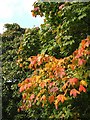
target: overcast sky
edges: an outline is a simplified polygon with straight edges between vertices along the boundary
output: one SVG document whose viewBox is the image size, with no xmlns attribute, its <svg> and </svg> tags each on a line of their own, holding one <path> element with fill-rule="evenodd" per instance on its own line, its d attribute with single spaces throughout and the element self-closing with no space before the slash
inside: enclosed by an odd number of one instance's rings
<svg viewBox="0 0 90 120">
<path fill-rule="evenodd" d="M 16 23 L 20 25 L 22 27 L 26 28 L 30 28 L 34 26 L 34 25 L 37 26 L 39 26 L 42 22 L 43 24 L 43 18 L 39 17 L 39 16 L 35 18 L 33 17 L 32 16 L 31 11 L 33 8 L 33 6 L 32 6 L 35 0 L 0 0 L 0 33 L 2 33 L 3 29 L 3 25 L 6 23 Z"/>
</svg>

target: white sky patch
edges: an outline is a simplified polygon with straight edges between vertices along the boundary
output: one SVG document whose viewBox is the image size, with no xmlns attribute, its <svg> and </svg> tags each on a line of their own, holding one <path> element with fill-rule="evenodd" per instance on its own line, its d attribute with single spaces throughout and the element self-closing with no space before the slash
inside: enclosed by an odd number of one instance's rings
<svg viewBox="0 0 90 120">
<path fill-rule="evenodd" d="M 25 10 L 26 11 L 30 13 L 33 8 L 33 3 L 36 1 L 34 0 L 23 0 L 23 6 Z"/>
<path fill-rule="evenodd" d="M 0 33 L 3 33 L 5 31 L 4 24 L 5 23 L 0 23 Z"/>
<path fill-rule="evenodd" d="M 31 9 L 33 9 L 32 4 L 33 6 L 33 3 L 37 0 L 0 0 L 0 19 L 5 18 L 6 19 L 7 18 L 11 18 L 16 14 L 21 14 L 26 11 L 27 12 L 30 14 L 31 14 Z"/>
<path fill-rule="evenodd" d="M 33 6 L 32 6 L 35 1 L 38 1 L 36 0 L 0 0 L 0 33 L 2 33 L 3 29 L 2 29 L 4 24 L 7 23 L 11 23 L 8 21 L 14 20 L 12 21 L 16 22 L 15 19 L 17 18 L 18 19 L 22 18 L 22 15 L 24 18 L 24 15 L 30 16 L 30 18 L 32 18 L 32 14 L 31 11 L 33 8 Z"/>
<path fill-rule="evenodd" d="M 0 19 L 5 18 L 11 17 L 12 16 L 12 12 L 9 6 L 6 1 L 8 0 L 4 1 L 6 0 L 0 0 Z"/>
</svg>

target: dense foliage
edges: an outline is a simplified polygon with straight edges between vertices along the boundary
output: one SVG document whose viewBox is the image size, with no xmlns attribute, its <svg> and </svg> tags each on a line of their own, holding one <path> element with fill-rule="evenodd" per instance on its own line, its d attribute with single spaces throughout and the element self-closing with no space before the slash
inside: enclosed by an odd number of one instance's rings
<svg viewBox="0 0 90 120">
<path fill-rule="evenodd" d="M 70 2 L 62 3 L 52 3 L 54 2 L 48 3 L 49 2 L 39 3 L 35 2 L 34 5 L 34 10 L 32 10 L 32 14 L 35 18 L 38 15 L 43 16 L 45 17 L 44 22 L 41 26 L 37 33 L 39 36 L 39 41 L 41 46 L 39 48 L 39 53 L 42 53 L 35 56 L 31 56 L 28 60 L 26 57 L 26 61 L 30 61 L 30 65 L 28 62 L 27 68 L 29 68 L 32 72 L 32 74 L 28 74 L 28 78 L 26 78 L 23 82 L 18 85 L 20 88 L 20 92 L 22 92 L 22 97 L 21 106 L 18 110 L 18 111 L 25 110 L 23 109 L 28 110 L 29 113 L 32 118 L 41 119 L 86 119 L 90 117 L 89 114 L 90 107 L 89 106 L 90 99 L 89 95 L 90 87 L 89 88 L 90 82 L 89 83 L 90 77 L 90 69 L 89 71 L 90 63 L 89 61 L 90 57 L 90 40 L 89 36 L 86 40 L 81 40 L 86 37 L 90 32 L 90 14 L 89 16 L 90 8 L 90 4 L 89 2 L 85 3 L 68 3 Z M 87 102 L 84 98 L 88 98 Z M 84 106 L 88 105 L 88 108 Z M 86 104 L 84 105 L 82 107 L 82 104 Z M 29 48 L 27 48 L 28 52 Z M 23 51 L 25 50 L 27 49 L 23 49 Z M 23 69 L 23 64 L 22 67 Z"/>
<path fill-rule="evenodd" d="M 41 28 L 42 28 L 41 40 L 44 42 L 45 41 L 44 45 L 42 46 L 45 51 L 46 49 L 45 53 L 49 53 L 51 51 L 49 50 L 50 48 L 52 52 L 53 50 L 53 49 L 57 47 L 57 48 L 61 50 L 58 51 L 59 55 L 50 54 L 50 55 L 54 55 L 56 57 L 63 57 L 72 54 L 73 51 L 77 48 L 78 48 L 79 42 L 80 44 L 81 39 L 86 38 L 87 34 L 90 34 L 90 2 L 80 2 L 82 3 L 74 2 L 59 3 L 51 2 L 44 2 L 40 3 L 36 2 L 35 4 L 34 2 L 34 10 L 32 10 L 32 15 L 36 17 L 37 15 L 44 16 L 45 16 L 45 21 Z M 54 43 L 56 43 L 57 41 L 58 45 Z"/>
<path fill-rule="evenodd" d="M 2 120 L 16 120 L 20 119 L 19 120 L 23 118 L 23 119 L 27 118 L 25 114 L 20 113 L 19 114 L 17 110 L 19 101 L 20 101 L 21 97 L 18 93 L 18 89 L 17 85 L 19 81 L 20 82 L 23 77 L 23 80 L 26 76 L 25 77 L 25 73 L 18 65 L 17 67 L 16 60 L 18 59 L 17 52 L 20 45 L 20 43 L 22 36 L 24 33 L 25 29 L 21 28 L 18 24 L 14 23 L 15 24 L 5 24 L 6 31 L 2 34 L 1 33 L 2 49 L 2 55 L 0 57 L 2 60 Z"/>
<path fill-rule="evenodd" d="M 17 24 L 7 24 L 4 26 L 8 29 L 1 35 L 2 41 L 2 70 L 3 78 L 2 76 L 3 104 L 3 116 L 2 120 L 26 120 L 31 119 L 35 120 L 39 119 L 43 120 L 50 119 L 56 120 L 59 119 L 64 120 L 62 119 L 88 120 L 90 117 L 89 113 L 90 109 L 90 50 L 90 38 L 85 36 L 90 35 L 90 2 L 65 2 L 61 3 L 49 2 L 34 2 L 34 9 L 32 10 L 32 14 L 35 18 L 37 15 L 44 16 L 44 22 L 40 27 L 35 27 L 31 29 L 26 29 L 22 28 Z M 22 99 L 20 103 L 18 102 Z M 18 104 L 20 106 L 18 109 Z"/>
<path fill-rule="evenodd" d="M 39 108 L 42 107 L 46 110 L 47 108 L 48 112 L 48 116 L 43 116 L 41 117 L 48 118 L 55 118 L 53 119 L 60 118 L 69 118 L 71 114 L 70 112 L 71 104 L 73 100 L 73 98 L 77 97 L 77 95 L 83 93 L 81 92 L 86 92 L 86 88 L 88 84 L 89 80 L 89 78 L 88 80 L 90 70 L 88 70 L 88 65 L 90 65 L 89 58 L 90 60 L 90 39 L 87 38 L 86 40 L 82 40 L 82 41 L 79 48 L 75 51 L 74 51 L 73 55 L 70 56 L 63 59 L 57 59 L 51 56 L 46 55 L 42 55 L 38 54 L 39 55 L 35 56 L 29 58 L 30 62 L 29 68 L 32 69 L 34 69 L 34 72 L 30 78 L 27 78 L 20 84 L 17 85 L 20 87 L 20 92 L 22 92 L 22 97 L 23 101 L 22 105 L 20 109 L 22 110 L 25 109 L 34 108 L 34 109 L 38 107 L 39 105 Z M 55 105 L 55 109 L 54 110 L 54 105 Z M 53 110 L 51 113 L 52 108 Z M 73 109 L 72 107 L 71 111 Z M 74 112 L 73 116 L 75 114 Z M 63 102 L 66 101 L 65 103 Z"/>
</svg>

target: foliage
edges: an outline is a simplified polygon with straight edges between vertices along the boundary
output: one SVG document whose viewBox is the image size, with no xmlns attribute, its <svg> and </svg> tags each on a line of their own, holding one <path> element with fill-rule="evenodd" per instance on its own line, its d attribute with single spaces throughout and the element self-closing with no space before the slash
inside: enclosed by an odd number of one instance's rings
<svg viewBox="0 0 90 120">
<path fill-rule="evenodd" d="M 54 56 L 58 58 L 67 56 L 68 55 L 72 54 L 73 51 L 77 48 L 78 48 L 80 41 L 88 35 L 86 34 L 90 34 L 90 2 L 79 2 L 81 3 L 75 2 L 64 2 L 60 3 L 54 2 L 35 2 L 34 5 L 34 9 L 32 10 L 32 14 L 34 17 L 38 16 L 36 15 L 45 16 L 44 22 L 45 23 L 41 25 L 41 41 L 45 44 L 42 44 L 42 48 L 43 50 L 46 54 L 49 53 L 49 54 Z M 58 52 L 60 54 L 56 55 L 58 54 L 54 54 Z M 55 53 L 54 51 L 55 49 Z"/>
<path fill-rule="evenodd" d="M 42 107 L 44 108 L 44 114 L 46 110 L 47 112 L 48 110 L 48 115 L 46 114 L 48 116 L 42 116 L 44 117 L 56 119 L 62 118 L 69 119 L 71 118 L 71 116 L 74 118 L 71 113 L 73 113 L 72 102 L 73 104 L 73 99 L 77 97 L 80 94 L 82 94 L 82 92 L 86 92 L 86 89 L 88 85 L 89 79 L 88 80 L 90 70 L 87 69 L 90 64 L 89 62 L 90 56 L 90 39 L 88 38 L 84 40 L 83 39 L 78 49 L 71 55 L 62 59 L 57 59 L 54 57 L 42 54 L 41 55 L 39 54 L 36 56 L 31 56 L 29 59 L 30 63 L 29 68 L 35 70 L 30 78 L 27 78 L 21 83 L 17 85 L 20 87 L 20 90 L 19 90 L 22 94 L 22 106 L 17 110 L 26 110 L 31 109 L 31 110 L 35 109 Z M 74 111 L 74 115 L 77 114 L 77 111 Z M 51 112 L 52 108 L 54 110 Z M 55 109 L 54 107 L 55 105 Z"/>
<path fill-rule="evenodd" d="M 7 24 L 4 26 L 8 29 L 1 35 L 2 39 L 2 59 L 3 87 L 2 85 L 3 91 L 3 120 L 7 120 L 12 119 L 16 120 L 33 119 L 64 119 L 79 119 L 78 117 L 83 120 L 90 118 L 89 112 L 90 108 L 90 96 L 89 98 L 90 90 L 90 60 L 89 62 L 90 56 L 90 41 L 89 36 L 86 40 L 81 40 L 86 37 L 87 34 L 90 34 L 90 2 L 79 2 L 81 3 L 71 2 L 56 3 L 54 2 L 34 2 L 34 9 L 32 10 L 32 14 L 35 18 L 38 15 L 45 17 L 44 24 L 41 24 L 41 27 L 35 27 L 31 29 L 25 29 L 21 28 L 18 24 Z M 18 94 L 18 90 L 17 83 L 20 89 L 21 94 Z M 20 98 L 22 93 L 22 99 L 21 103 L 19 103 Z M 17 111 L 18 102 L 21 106 Z M 26 112 L 21 110 L 26 110 Z"/>
<path fill-rule="evenodd" d="M 49 2 L 35 2 L 34 5 L 34 9 L 32 10 L 32 14 L 35 18 L 38 15 L 43 16 L 45 17 L 44 22 L 44 24 L 41 24 L 41 28 L 36 31 L 34 27 L 33 31 L 34 31 L 36 36 L 31 35 L 31 31 L 26 33 L 21 46 L 23 46 L 21 52 L 21 57 L 20 58 L 24 60 L 17 63 L 22 66 L 22 70 L 26 68 L 31 70 L 33 72 L 27 73 L 28 77 L 23 82 L 19 84 L 20 90 L 22 94 L 22 100 L 21 105 L 22 105 L 18 110 L 18 111 L 23 110 L 28 110 L 29 114 L 30 117 L 34 119 L 60 119 L 58 118 L 65 119 L 79 119 L 78 117 L 82 118 L 86 118 L 89 112 L 90 107 L 86 108 L 85 105 L 89 103 L 90 99 L 89 94 L 88 94 L 90 90 L 89 85 L 89 78 L 90 80 L 88 66 L 90 66 L 89 59 L 87 56 L 89 56 L 88 52 L 84 53 L 88 50 L 85 50 L 84 45 L 85 43 L 83 39 L 82 43 L 81 40 L 87 36 L 87 34 L 90 34 L 90 14 L 89 16 L 90 8 L 90 2 L 77 3 L 75 2 L 65 2 L 61 3 Z M 38 51 L 36 54 L 39 53 L 37 56 L 33 55 L 29 60 L 28 57 L 32 55 L 28 52 L 31 51 L 33 38 L 36 46 L 37 46 L 36 41 L 35 43 L 36 38 L 39 43 L 38 46 L 40 46 L 34 49 Z M 78 103 L 78 101 L 83 104 L 84 102 L 83 109 L 84 109 L 82 112 L 82 108 Z M 79 46 L 80 42 L 81 42 L 81 46 L 84 49 L 78 48 L 80 49 L 76 50 Z M 88 101 L 85 101 L 85 94 L 88 99 Z M 25 66 L 25 64 L 27 60 L 27 64 Z M 88 48 L 90 47 L 86 45 Z M 29 66 L 29 62 L 30 60 L 30 64 Z M 87 94 L 84 93 L 87 92 Z"/>
<path fill-rule="evenodd" d="M 24 29 L 20 28 L 20 26 L 16 24 L 5 24 L 5 28 L 7 28 L 7 30 L 1 35 L 2 41 L 2 62 L 3 60 L 2 64 L 3 76 L 4 82 L 6 82 L 6 80 L 10 80 L 14 78 L 16 78 L 16 73 L 18 77 L 17 71 L 18 67 L 16 64 L 17 56 L 17 51 L 20 44 L 20 40 L 23 33 L 24 33 Z"/>
<path fill-rule="evenodd" d="M 28 71 L 28 66 L 27 68 L 28 64 L 28 61 L 27 60 L 30 56 L 35 55 L 37 55 L 40 51 L 40 47 L 41 45 L 39 37 L 39 32 L 40 28 L 38 27 L 37 27 L 30 29 L 26 29 L 24 34 L 21 40 L 21 41 L 17 54 L 18 54 L 18 58 L 17 63 L 22 69 L 23 66 L 24 69 Z"/>
<path fill-rule="evenodd" d="M 19 50 L 20 52 L 20 57 L 22 60 L 21 64 L 23 61 L 25 62 L 29 56 L 38 54 L 42 53 L 47 54 L 53 56 L 57 58 L 65 57 L 73 53 L 74 50 L 78 47 L 81 40 L 81 39 L 86 38 L 87 34 L 90 34 L 90 27 L 89 29 L 90 23 L 90 14 L 89 16 L 90 8 L 90 4 L 89 2 L 85 3 L 85 2 L 78 3 L 72 2 L 73 3 L 67 2 L 60 3 L 52 2 L 35 2 L 34 5 L 34 9 L 32 10 L 32 14 L 35 18 L 38 15 L 42 16 L 40 17 L 44 16 L 44 23 L 43 25 L 42 23 L 40 28 L 36 27 L 32 29 L 27 29 L 23 38 L 22 37 L 22 42 L 20 46 L 21 46 Z M 24 62 L 23 64 L 25 64 Z M 28 64 L 27 62 L 26 64 Z"/>
<path fill-rule="evenodd" d="M 22 78 L 23 78 L 27 77 L 25 76 L 25 72 L 18 66 L 17 67 L 16 60 L 18 59 L 17 52 L 20 45 L 20 43 L 22 36 L 24 33 L 25 29 L 20 27 L 18 24 L 14 23 L 15 24 L 5 24 L 6 31 L 2 34 L 1 33 L 2 51 L 2 56 L 1 54 L 0 58 L 2 61 L 2 120 L 10 120 L 8 119 L 13 120 L 11 119 L 16 120 L 20 119 L 22 120 L 23 117 L 23 119 L 27 118 L 25 111 L 23 115 L 23 112 L 19 113 L 18 112 L 17 110 L 19 101 L 20 101 L 21 97 L 18 93 L 18 89 L 17 85 L 19 81 L 20 82 Z"/>
</svg>

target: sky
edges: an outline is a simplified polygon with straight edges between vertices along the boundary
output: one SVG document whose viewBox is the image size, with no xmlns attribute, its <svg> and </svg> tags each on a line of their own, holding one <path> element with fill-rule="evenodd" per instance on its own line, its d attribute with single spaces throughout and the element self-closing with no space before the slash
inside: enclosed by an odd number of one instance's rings
<svg viewBox="0 0 90 120">
<path fill-rule="evenodd" d="M 32 17 L 31 9 L 32 11 L 33 7 L 33 5 L 32 7 L 33 3 L 37 0 L 0 0 L 0 32 L 1 34 L 4 30 L 3 25 L 7 23 L 13 24 L 11 23 L 16 23 L 20 25 L 20 27 L 27 28 L 31 28 L 35 26 L 41 26 L 39 25 L 43 23 L 43 18 L 39 17 L 39 16 L 35 18 L 36 17 Z"/>
</svg>

